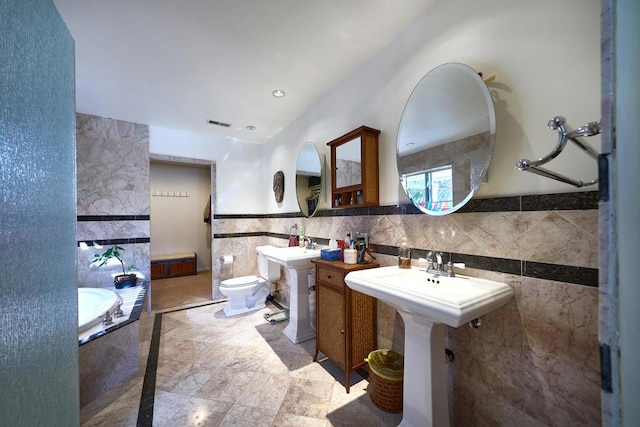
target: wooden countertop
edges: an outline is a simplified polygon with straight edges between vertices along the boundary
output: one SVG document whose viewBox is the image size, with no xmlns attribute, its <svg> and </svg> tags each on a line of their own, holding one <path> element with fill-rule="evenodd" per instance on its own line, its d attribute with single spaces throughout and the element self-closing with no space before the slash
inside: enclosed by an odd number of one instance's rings
<svg viewBox="0 0 640 427">
<path fill-rule="evenodd" d="M 324 266 L 329 268 L 338 269 L 348 272 L 366 269 L 379 267 L 379 264 L 374 262 L 369 262 L 366 264 L 347 264 L 342 261 L 338 260 L 334 261 L 330 261 L 319 259 L 312 259 L 311 262 L 321 266 Z"/>
</svg>

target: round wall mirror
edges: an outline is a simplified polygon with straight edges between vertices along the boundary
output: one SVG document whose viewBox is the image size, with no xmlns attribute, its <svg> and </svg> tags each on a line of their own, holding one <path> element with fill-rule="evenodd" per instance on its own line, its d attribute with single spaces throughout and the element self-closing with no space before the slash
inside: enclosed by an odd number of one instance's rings
<svg viewBox="0 0 640 427">
<path fill-rule="evenodd" d="M 320 198 L 322 186 L 322 159 L 315 145 L 311 142 L 306 142 L 300 150 L 296 165 L 296 193 L 299 207 L 303 215 L 307 217 L 313 216 L 317 209 Z"/>
<path fill-rule="evenodd" d="M 432 215 L 444 215 L 456 211 L 469 201 L 485 178 L 492 156 L 495 138 L 495 112 L 491 96 L 486 85 L 478 73 L 466 65 L 458 63 L 448 63 L 437 67 L 428 73 L 413 90 L 404 109 L 400 122 L 397 141 L 397 161 L 401 184 L 412 203 L 423 212 Z"/>
</svg>

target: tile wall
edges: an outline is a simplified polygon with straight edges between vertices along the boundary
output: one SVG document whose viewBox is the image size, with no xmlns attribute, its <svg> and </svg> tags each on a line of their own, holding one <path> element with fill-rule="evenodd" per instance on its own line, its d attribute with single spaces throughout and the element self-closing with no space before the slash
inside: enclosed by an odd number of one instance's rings
<svg viewBox="0 0 640 427">
<path fill-rule="evenodd" d="M 103 267 L 99 269 L 90 265 L 94 254 L 102 251 L 92 246 L 96 242 L 105 247 L 114 243 L 123 247 L 126 267 L 135 266 L 137 271 L 149 278 L 150 241 L 149 156 L 149 126 L 77 113 L 76 138 L 77 180 L 77 242 L 86 242 L 90 248 L 86 250 L 78 249 L 78 286 L 101 287 L 112 286 L 111 274 L 118 272 L 118 267 Z"/>
<path fill-rule="evenodd" d="M 122 273 L 118 266 L 97 268 L 90 265 L 94 254 L 103 251 L 95 247 L 96 243 L 106 248 L 113 243 L 125 248 L 124 259 L 126 267 L 132 266 L 145 277 L 150 278 L 150 242 L 149 149 L 149 137 L 148 126 L 117 120 L 81 114 L 76 114 L 77 203 L 77 267 L 78 287 L 113 287 L 112 274 Z M 138 322 L 134 322 L 79 347 L 80 403 L 81 407 L 137 371 L 139 367 Z M 80 248 L 80 241 L 90 246 L 86 249 Z"/>
<path fill-rule="evenodd" d="M 214 257 L 235 254 L 237 259 L 233 266 L 217 266 L 213 274 L 218 280 L 258 272 L 254 246 L 265 244 L 286 245 L 289 228 L 296 223 L 304 227 L 306 234 L 324 244 L 330 238 L 339 238 L 347 232 L 367 232 L 377 260 L 382 266 L 395 264 L 397 247 L 402 237 L 407 237 L 415 259 L 429 250 L 443 251 L 456 262 L 463 261 L 468 267 L 463 274 L 506 282 L 514 288 L 515 298 L 508 304 L 484 317 L 481 328 L 448 328 L 447 347 L 454 352 L 455 360 L 447 365 L 452 425 L 506 425 L 535 426 L 600 425 L 600 369 L 598 333 L 598 221 L 597 192 L 537 196 L 529 196 L 473 201 L 462 212 L 440 217 L 418 214 L 409 206 L 322 211 L 318 217 L 221 215 L 214 218 Z M 378 302 L 378 346 L 403 351 L 403 324 L 394 309 Z M 288 279 L 283 271 L 278 299 L 288 306 Z"/>
</svg>

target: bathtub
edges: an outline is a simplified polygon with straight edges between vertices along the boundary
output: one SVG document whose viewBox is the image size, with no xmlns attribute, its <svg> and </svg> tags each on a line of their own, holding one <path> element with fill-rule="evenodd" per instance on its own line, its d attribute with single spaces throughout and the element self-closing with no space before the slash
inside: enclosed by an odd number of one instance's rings
<svg viewBox="0 0 640 427">
<path fill-rule="evenodd" d="M 121 298 L 111 290 L 99 288 L 78 288 L 78 318 L 79 334 L 85 331 L 100 323 L 104 318 L 106 312 L 113 312 L 116 308 Z"/>
</svg>

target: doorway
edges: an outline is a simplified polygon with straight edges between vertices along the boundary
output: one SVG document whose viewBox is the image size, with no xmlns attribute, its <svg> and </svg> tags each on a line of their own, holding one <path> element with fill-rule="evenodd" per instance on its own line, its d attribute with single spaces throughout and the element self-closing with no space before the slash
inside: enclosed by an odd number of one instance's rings
<svg viewBox="0 0 640 427">
<path fill-rule="evenodd" d="M 160 278 L 152 278 L 152 310 L 158 310 L 204 303 L 213 301 L 213 281 L 212 268 L 213 236 L 210 199 L 215 201 L 215 165 L 212 161 L 150 154 L 150 234 L 151 238 L 150 253 L 152 260 L 154 256 L 165 256 L 175 254 L 196 254 L 196 274 L 176 277 Z"/>
</svg>

